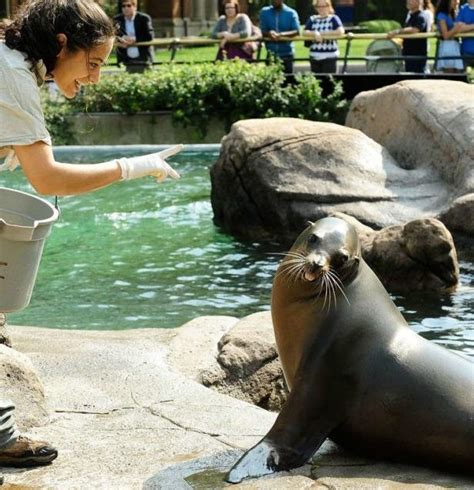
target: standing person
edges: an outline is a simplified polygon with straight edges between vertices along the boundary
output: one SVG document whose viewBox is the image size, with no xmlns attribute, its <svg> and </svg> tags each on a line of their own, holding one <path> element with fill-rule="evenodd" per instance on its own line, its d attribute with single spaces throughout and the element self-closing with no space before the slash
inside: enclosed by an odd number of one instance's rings
<svg viewBox="0 0 474 490">
<path fill-rule="evenodd" d="M 315 0 L 313 5 L 317 12 L 317 14 L 310 17 L 307 21 L 305 26 L 304 35 L 309 36 L 314 36 L 315 41 L 310 45 L 310 64 L 312 73 L 336 73 L 337 69 L 337 59 L 339 55 L 338 44 L 336 40 L 323 40 L 321 35 L 328 34 L 343 35 L 345 31 L 340 18 L 335 13 L 331 0 Z"/>
<path fill-rule="evenodd" d="M 422 11 L 422 0 L 406 0 L 406 6 L 408 10 L 408 14 L 403 28 L 392 31 L 386 35 L 390 39 L 400 34 L 409 34 L 426 33 L 428 28 L 427 18 Z M 422 73 L 428 72 L 427 62 L 426 58 L 428 53 L 428 43 L 426 38 L 422 39 L 411 39 L 405 38 L 403 41 L 402 56 L 412 56 L 423 57 L 426 59 L 405 59 L 405 71 L 409 72 Z"/>
<path fill-rule="evenodd" d="M 465 33 L 469 32 L 474 33 L 474 0 L 469 0 L 463 5 L 462 5 L 456 18 L 456 24 L 459 24 L 459 33 Z M 474 37 L 463 37 L 461 43 L 461 52 L 463 56 L 465 56 L 464 62 L 466 66 L 474 67 Z"/>
<path fill-rule="evenodd" d="M 299 31 L 299 18 L 297 12 L 283 3 L 283 0 L 272 0 L 272 5 L 262 8 L 260 15 L 260 28 L 262 32 L 262 36 L 276 40 L 282 37 L 293 37 L 298 35 Z M 294 52 L 294 47 L 293 42 L 288 41 L 284 42 L 266 42 L 267 54 L 271 53 L 282 60 L 286 74 L 293 74 Z"/>
<path fill-rule="evenodd" d="M 441 38 L 439 42 L 438 57 L 436 69 L 445 72 L 456 72 L 463 71 L 464 67 L 462 60 L 454 58 L 461 55 L 459 42 L 453 38 L 458 34 L 461 28 L 461 24 L 455 24 L 454 21 L 459 5 L 459 0 L 439 0 L 436 9 L 436 22 Z"/>
<path fill-rule="evenodd" d="M 432 0 L 423 0 L 422 10 L 427 20 L 427 32 L 431 32 L 433 30 L 434 24 L 434 17 L 435 9 L 431 1 Z"/>
<path fill-rule="evenodd" d="M 247 59 L 252 59 L 253 55 L 253 49 L 251 49 L 250 43 L 243 43 L 239 44 L 233 43 L 226 44 L 229 41 L 246 38 L 251 36 L 252 26 L 250 19 L 246 14 L 240 13 L 239 3 L 238 0 L 224 0 L 222 5 L 224 9 L 224 15 L 220 16 L 213 29 L 211 36 L 216 39 L 222 39 L 217 57 L 218 60 L 238 58 Z"/>
<path fill-rule="evenodd" d="M 123 12 L 113 18 L 118 25 L 119 35 L 117 53 L 117 62 L 125 65 L 127 72 L 134 73 L 141 73 L 151 66 L 153 62 L 154 53 L 152 46 L 130 46 L 137 42 L 144 42 L 151 41 L 154 37 L 154 33 L 150 15 L 137 11 L 137 0 L 122 0 L 121 7 Z"/>
<path fill-rule="evenodd" d="M 180 176 L 162 159 L 167 155 L 175 153 L 177 149 L 133 158 L 122 158 L 104 163 L 79 165 L 57 162 L 54 157 L 40 102 L 40 87 L 46 79 L 54 80 L 60 92 L 67 98 L 73 98 L 83 85 L 99 83 L 101 69 L 112 49 L 115 36 L 115 29 L 113 23 L 93 0 L 26 0 L 10 23 L 0 25 L 0 36 L 4 36 L 5 42 L 0 44 L 0 153 L 7 158 L 2 168 L 13 170 L 19 163 L 27 179 L 38 193 L 53 195 L 73 195 L 95 190 L 116 182 L 151 175 L 162 180 L 168 176 L 176 178 Z M 41 464 L 52 461 L 57 455 L 57 450 L 45 443 L 36 442 L 18 435 L 14 424 L 13 413 L 14 406 L 8 400 L 0 405 L 0 466 Z"/>
</svg>

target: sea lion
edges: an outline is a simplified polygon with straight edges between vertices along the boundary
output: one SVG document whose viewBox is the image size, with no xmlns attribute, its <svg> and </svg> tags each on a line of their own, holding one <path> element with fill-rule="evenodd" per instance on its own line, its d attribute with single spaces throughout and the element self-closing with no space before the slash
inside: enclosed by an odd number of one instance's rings
<svg viewBox="0 0 474 490">
<path fill-rule="evenodd" d="M 228 482 L 237 483 L 244 479 L 298 467 L 306 463 L 327 437 L 344 447 L 369 455 L 474 473 L 474 363 L 467 359 L 423 338 L 411 330 L 379 280 L 362 258 L 358 236 L 353 226 L 339 218 L 323 218 L 303 231 L 280 265 L 275 277 L 272 292 L 272 316 L 278 349 L 290 394 L 273 427 L 259 443 L 243 455 L 226 476 Z"/>
</svg>

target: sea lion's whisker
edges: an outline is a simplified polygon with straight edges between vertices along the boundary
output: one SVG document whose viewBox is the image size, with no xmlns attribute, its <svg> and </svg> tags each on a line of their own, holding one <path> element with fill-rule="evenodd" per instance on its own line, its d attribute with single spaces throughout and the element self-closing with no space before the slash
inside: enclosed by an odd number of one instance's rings
<svg viewBox="0 0 474 490">
<path fill-rule="evenodd" d="M 337 307 L 337 301 L 335 289 L 333 281 L 335 281 L 334 280 L 328 272 L 327 277 L 329 287 L 330 287 L 331 296 L 334 298 L 334 306 Z M 330 301 L 329 308 L 330 308 L 332 301 Z"/>
<path fill-rule="evenodd" d="M 335 283 L 334 283 L 340 291 L 341 293 L 344 297 L 347 303 L 350 305 L 350 302 L 347 297 L 344 291 L 344 286 L 341 280 L 333 271 L 328 271 L 335 280 Z"/>
<path fill-rule="evenodd" d="M 337 305 L 337 301 L 335 289 L 333 282 L 333 279 L 330 274 L 326 272 L 325 276 L 326 276 L 329 289 L 330 293 L 330 298 L 328 312 L 329 313 L 331 306 L 332 301 L 331 298 L 334 298 L 334 304 L 335 308 Z"/>
</svg>

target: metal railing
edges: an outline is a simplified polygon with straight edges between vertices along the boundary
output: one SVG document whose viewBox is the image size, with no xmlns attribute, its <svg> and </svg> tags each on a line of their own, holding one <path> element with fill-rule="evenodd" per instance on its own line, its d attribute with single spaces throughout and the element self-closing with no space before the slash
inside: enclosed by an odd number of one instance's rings
<svg viewBox="0 0 474 490">
<path fill-rule="evenodd" d="M 439 43 L 442 39 L 439 34 L 434 33 L 398 34 L 390 38 L 385 34 L 374 34 L 364 33 L 359 34 L 349 33 L 342 35 L 322 35 L 322 40 L 347 40 L 346 44 L 344 54 L 340 59 L 343 63 L 341 72 L 346 74 L 349 61 L 369 61 L 376 62 L 383 61 L 430 60 L 434 61 L 435 68 L 439 59 L 460 59 L 466 62 L 473 63 L 474 57 L 466 55 L 439 57 Z M 391 56 L 387 55 L 379 56 L 370 55 L 360 56 L 350 56 L 350 51 L 354 41 L 361 40 L 379 40 L 381 39 L 436 39 L 437 43 L 434 56 Z M 220 45 L 221 39 L 206 38 L 205 37 L 190 37 L 158 38 L 148 42 L 141 42 L 133 44 L 133 46 L 151 46 L 161 48 L 167 48 L 170 52 L 170 59 L 167 61 L 154 61 L 153 65 L 157 65 L 176 61 L 176 55 L 179 49 L 190 47 Z M 280 42 L 315 41 L 312 36 L 283 37 L 277 40 L 261 37 L 255 36 L 226 42 L 232 44 L 245 43 L 251 41 L 257 42 L 258 46 L 255 59 L 248 61 L 255 62 L 261 62 L 266 61 L 266 57 L 262 59 L 262 48 L 265 42 Z M 460 33 L 456 38 L 474 37 L 474 32 Z M 295 61 L 307 60 L 309 58 L 297 58 Z M 206 62 L 211 62 L 216 60 L 203 61 Z"/>
</svg>

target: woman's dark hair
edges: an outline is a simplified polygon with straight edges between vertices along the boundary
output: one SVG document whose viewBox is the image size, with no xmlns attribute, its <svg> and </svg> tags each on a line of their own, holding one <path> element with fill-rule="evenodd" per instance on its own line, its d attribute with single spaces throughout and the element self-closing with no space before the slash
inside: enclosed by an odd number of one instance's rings
<svg viewBox="0 0 474 490">
<path fill-rule="evenodd" d="M 93 0 L 28 0 L 21 7 L 14 17 L 12 21 L 0 26 L 0 34 L 4 35 L 6 45 L 10 48 L 25 52 L 30 61 L 37 62 L 42 59 L 49 73 L 53 70 L 56 62 L 56 58 L 61 48 L 56 36 L 61 33 L 65 34 L 67 38 L 67 49 L 72 52 L 83 49 L 87 51 L 96 46 L 100 45 L 110 38 L 115 36 L 116 30 L 112 22 L 100 7 Z"/>
<path fill-rule="evenodd" d="M 450 17 L 454 19 L 455 17 L 455 12 L 453 8 L 451 6 L 451 0 L 438 0 L 437 6 L 436 7 L 435 14 L 442 13 L 444 13 L 450 16 Z"/>
</svg>

